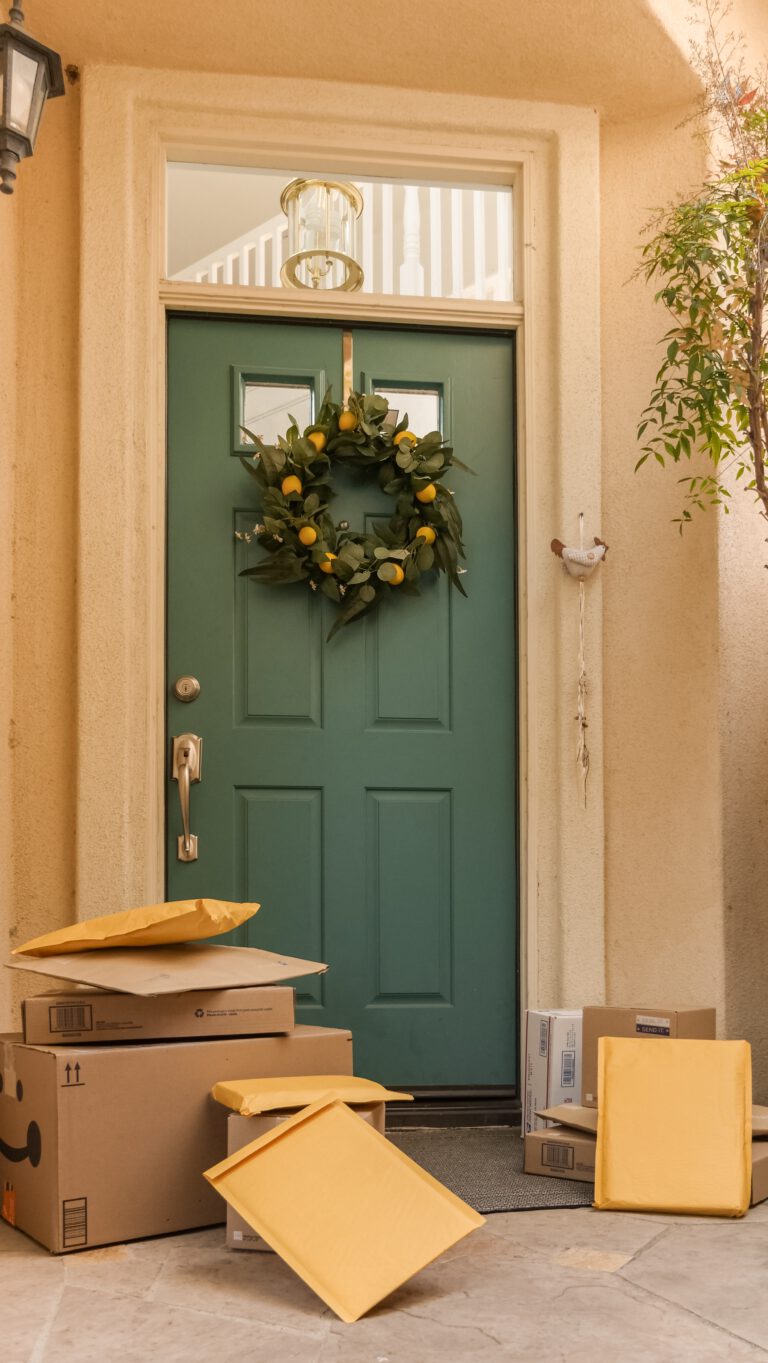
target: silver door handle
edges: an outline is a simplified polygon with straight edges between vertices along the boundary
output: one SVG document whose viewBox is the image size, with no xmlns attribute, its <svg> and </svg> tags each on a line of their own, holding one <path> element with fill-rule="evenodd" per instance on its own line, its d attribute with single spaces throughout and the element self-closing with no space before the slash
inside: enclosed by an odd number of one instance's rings
<svg viewBox="0 0 768 1363">
<path fill-rule="evenodd" d="M 177 840 L 177 856 L 180 861 L 189 862 L 198 860 L 198 837 L 190 832 L 190 785 L 201 780 L 202 738 L 196 735 L 187 733 L 173 738 L 172 767 L 172 776 L 178 783 L 183 833 Z"/>
</svg>

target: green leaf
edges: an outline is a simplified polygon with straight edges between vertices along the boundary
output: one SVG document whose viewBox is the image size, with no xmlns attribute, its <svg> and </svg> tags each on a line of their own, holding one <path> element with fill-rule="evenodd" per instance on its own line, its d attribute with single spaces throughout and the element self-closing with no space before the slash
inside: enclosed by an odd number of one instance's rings
<svg viewBox="0 0 768 1363">
<path fill-rule="evenodd" d="M 250 475 L 253 478 L 260 483 L 262 482 L 262 478 L 257 466 L 255 466 L 253 460 L 242 456 L 239 456 L 241 464 Z"/>
</svg>

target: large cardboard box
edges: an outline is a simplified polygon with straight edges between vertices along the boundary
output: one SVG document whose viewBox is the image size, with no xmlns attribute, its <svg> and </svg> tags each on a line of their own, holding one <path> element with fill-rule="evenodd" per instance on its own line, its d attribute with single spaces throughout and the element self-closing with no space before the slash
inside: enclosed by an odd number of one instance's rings
<svg viewBox="0 0 768 1363">
<path fill-rule="evenodd" d="M 526 1010 L 525 1026 L 525 1093 L 523 1117 L 523 1128 L 526 1133 L 546 1127 L 546 1122 L 537 1116 L 537 1109 L 561 1103 L 578 1101 L 581 1083 L 581 1045 L 582 1017 L 581 1010 Z"/>
<path fill-rule="evenodd" d="M 248 1117 L 233 1113 L 227 1119 L 227 1152 L 230 1156 L 296 1114 L 296 1109 L 287 1109 L 283 1111 L 264 1113 Z M 226 1242 L 228 1249 L 273 1252 L 267 1242 L 227 1203 L 226 1228 Z M 347 1104 L 367 1123 L 384 1136 L 386 1105 L 382 1102 L 357 1105 Z"/>
<path fill-rule="evenodd" d="M 661 1039 L 665 1038 L 714 1040 L 716 1035 L 716 1010 L 711 1008 L 634 1007 L 588 1006 L 583 1011 L 582 1044 L 582 1077 L 581 1104 L 592 1107 L 597 1107 L 598 1041 L 603 1036 L 634 1038 Z M 551 1102 L 541 1106 L 553 1106 Z"/>
<path fill-rule="evenodd" d="M 224 1220 L 224 1205 L 203 1177 L 203 1171 L 225 1156 L 227 1111 L 209 1095 L 214 1083 L 244 1075 L 352 1074 L 352 1039 L 349 1031 L 301 1026 L 289 1035 L 109 1046 L 30 1046 L 17 1037 L 0 1037 L 3 1085 L 0 1095 L 0 1179 L 4 1218 L 56 1253 L 220 1223 Z"/>
<path fill-rule="evenodd" d="M 27 1044 L 90 1044 L 108 1041 L 137 1041 L 289 1033 L 295 1025 L 295 991 L 291 986 L 267 986 L 190 992 L 152 997 L 87 989 L 47 993 L 25 1000 L 22 1006 L 24 1039 Z"/>
</svg>

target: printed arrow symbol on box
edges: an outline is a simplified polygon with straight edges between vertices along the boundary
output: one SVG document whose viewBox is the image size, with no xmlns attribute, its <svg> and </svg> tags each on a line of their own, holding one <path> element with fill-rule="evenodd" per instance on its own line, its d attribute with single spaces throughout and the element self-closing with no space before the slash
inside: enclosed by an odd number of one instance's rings
<svg viewBox="0 0 768 1363">
<path fill-rule="evenodd" d="M 67 1084 L 71 1083 L 70 1082 L 71 1074 L 71 1067 L 68 1061 L 65 1067 L 65 1071 L 67 1078 Z"/>
<path fill-rule="evenodd" d="M 74 1066 L 75 1078 L 75 1082 L 79 1084 L 80 1066 L 78 1061 Z"/>
</svg>

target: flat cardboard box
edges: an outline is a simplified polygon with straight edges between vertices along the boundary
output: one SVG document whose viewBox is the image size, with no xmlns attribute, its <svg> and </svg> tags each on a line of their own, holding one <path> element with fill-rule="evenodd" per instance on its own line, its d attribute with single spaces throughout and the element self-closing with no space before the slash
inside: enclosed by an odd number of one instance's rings
<svg viewBox="0 0 768 1363">
<path fill-rule="evenodd" d="M 596 1136 L 567 1126 L 552 1126 L 546 1129 L 527 1133 L 524 1142 L 524 1173 L 594 1183 L 595 1169 Z"/>
<path fill-rule="evenodd" d="M 582 1048 L 582 1078 L 581 1105 L 591 1107 L 597 1107 L 598 1041 L 603 1036 L 650 1039 L 689 1039 L 714 1040 L 716 1035 L 716 1010 L 712 1008 L 678 1008 L 662 1006 L 643 1007 L 586 1006 L 583 1011 Z M 540 1106 L 554 1106 L 553 1101 Z"/>
<path fill-rule="evenodd" d="M 295 990 L 286 985 L 207 991 L 197 991 L 153 997 L 88 989 L 46 993 L 25 1000 L 22 1005 L 24 1039 L 27 1044 L 96 1044 L 109 1041 L 122 1042 L 289 1033 L 295 1027 Z"/>
<path fill-rule="evenodd" d="M 567 1126 L 577 1131 L 596 1136 L 598 1123 L 598 1112 L 596 1108 L 590 1108 L 575 1104 L 560 1104 L 552 1107 L 539 1110 L 536 1114 L 548 1123 L 554 1123 Z"/>
<path fill-rule="evenodd" d="M 550 1121 L 565 1125 L 580 1131 L 596 1135 L 598 1127 L 598 1109 L 575 1105 L 562 1104 L 553 1108 L 541 1110 L 538 1115 Z M 768 1107 L 752 1104 L 751 1115 L 751 1132 L 753 1141 L 768 1140 Z M 700 1121 L 706 1121 L 706 1103 L 701 1103 Z"/>
<path fill-rule="evenodd" d="M 227 1119 L 227 1154 L 232 1155 L 294 1115 L 297 1109 L 287 1109 L 281 1112 L 277 1111 L 246 1117 L 233 1113 Z M 271 1246 L 227 1203 L 226 1230 L 226 1244 L 229 1249 L 269 1252 L 274 1252 Z M 348 1104 L 355 1113 L 381 1134 L 385 1135 L 385 1117 L 386 1105 L 382 1102 L 357 1105 Z"/>
<path fill-rule="evenodd" d="M 547 1123 L 537 1116 L 537 1109 L 549 1107 L 559 1103 L 577 1101 L 581 1091 L 581 1040 L 582 1018 L 581 1010 L 527 1010 L 525 1024 L 525 1068 L 523 1128 L 525 1133 L 544 1128 Z"/>
<path fill-rule="evenodd" d="M 207 1172 L 205 1177 L 344 1322 L 353 1322 L 466 1235 L 484 1224 L 484 1219 L 356 1115 L 342 1101 L 330 1098 L 309 1106 Z"/>
<path fill-rule="evenodd" d="M 6 967 L 112 991 L 150 996 L 174 994 L 197 990 L 213 990 L 276 984 L 327 971 L 327 965 L 253 948 L 191 943 L 179 946 L 105 949 L 44 957 L 20 956 L 6 962 Z"/>
<path fill-rule="evenodd" d="M 97 1046 L 28 1046 L 18 1037 L 0 1037 L 3 1089 L 0 1095 L 0 1180 L 4 1218 L 56 1253 L 217 1224 L 225 1220 L 222 1202 L 202 1177 L 204 1171 L 225 1152 L 227 1111 L 209 1095 L 214 1083 L 243 1075 L 353 1073 L 351 1032 L 299 1025 L 290 1035 Z"/>
</svg>

